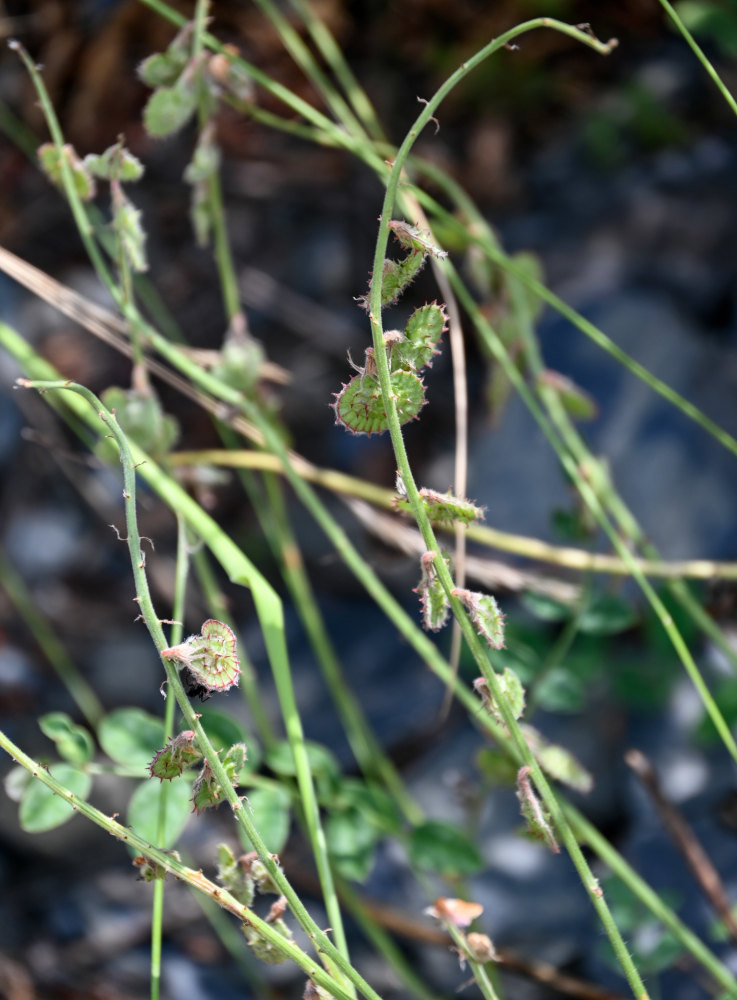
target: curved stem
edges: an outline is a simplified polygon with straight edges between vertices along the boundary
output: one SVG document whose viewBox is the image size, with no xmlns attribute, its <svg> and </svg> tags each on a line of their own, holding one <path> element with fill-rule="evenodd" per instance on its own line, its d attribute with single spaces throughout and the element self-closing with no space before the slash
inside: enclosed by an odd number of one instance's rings
<svg viewBox="0 0 737 1000">
<path fill-rule="evenodd" d="M 534 781 L 607 934 L 635 997 L 642 1000 L 647 992 L 595 878 L 586 861 L 575 837 L 561 810 L 554 794 L 530 750 L 503 692 L 499 681 L 460 602 L 452 596 L 453 581 L 442 557 L 412 475 L 392 394 L 389 369 L 381 319 L 381 282 L 377 280 L 372 283 L 369 301 L 369 313 L 376 364 L 397 465 L 404 482 L 411 507 L 428 549 L 438 554 L 435 563 L 436 573 L 448 595 L 451 608 L 463 631 L 467 644 L 491 691 L 520 756 L 530 768 Z M 517 36 L 538 27 L 550 27 L 572 36 L 603 53 L 611 51 L 612 43 L 604 45 L 579 30 L 547 18 L 540 18 L 518 26 L 487 45 L 451 75 L 427 103 L 400 147 L 391 170 L 382 209 L 373 268 L 373 275 L 381 276 L 388 239 L 389 226 L 403 168 L 412 146 L 442 100 L 468 72 Z"/>
<path fill-rule="evenodd" d="M 150 481 L 166 480 L 165 492 L 171 506 L 184 517 L 203 538 L 233 578 L 251 586 L 257 611 L 261 620 L 265 641 L 270 653 L 281 700 L 288 706 L 293 695 L 289 689 L 283 615 L 280 599 L 259 572 L 201 508 L 126 438 L 115 418 L 87 388 L 68 381 L 38 381 L 19 379 L 16 385 L 45 392 L 56 389 L 67 390 L 79 395 L 96 410 L 118 444 L 123 468 L 125 509 L 129 548 L 136 589 L 135 601 L 139 604 L 141 616 L 160 654 L 168 645 L 152 603 L 137 524 L 135 469 Z M 377 994 L 313 920 L 267 848 L 237 793 L 185 693 L 176 667 L 169 659 L 161 657 L 168 683 L 185 718 L 222 789 L 223 795 L 272 879 L 286 899 L 293 914 L 324 959 L 333 966 L 369 1000 L 380 1000 Z M 304 745 L 301 732 L 295 732 L 299 717 L 295 709 L 286 715 L 292 749 Z M 306 754 L 295 756 L 301 793 L 305 784 L 312 784 Z"/>
<path fill-rule="evenodd" d="M 226 890 L 206 878 L 201 870 L 196 871 L 184 865 L 174 854 L 162 850 L 149 844 L 131 829 L 122 825 L 73 793 L 52 776 L 45 767 L 28 756 L 0 730 L 0 747 L 36 779 L 69 804 L 83 816 L 125 844 L 133 848 L 163 870 L 214 900 L 219 906 L 235 915 L 243 922 L 256 928 L 266 940 L 302 969 L 312 979 L 341 1000 L 353 1000 L 352 995 L 344 990 L 343 986 L 316 964 L 315 960 L 237 900 Z"/>
</svg>

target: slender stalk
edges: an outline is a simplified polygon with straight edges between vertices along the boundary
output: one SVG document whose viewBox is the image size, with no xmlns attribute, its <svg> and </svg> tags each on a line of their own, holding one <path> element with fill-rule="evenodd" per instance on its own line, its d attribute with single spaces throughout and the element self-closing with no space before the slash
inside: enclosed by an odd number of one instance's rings
<svg viewBox="0 0 737 1000">
<path fill-rule="evenodd" d="M 422 821 L 424 815 L 412 798 L 396 769 L 376 739 L 346 679 L 322 618 L 288 515 L 281 490 L 272 475 L 264 475 L 268 502 L 264 504 L 254 503 L 253 490 L 246 484 L 254 508 L 275 554 L 280 561 L 283 574 L 342 722 L 347 738 L 357 762 L 365 775 L 382 781 L 409 822 L 416 824 Z"/>
<path fill-rule="evenodd" d="M 65 380 L 52 382 L 21 379 L 17 384 L 24 388 L 35 388 L 42 392 L 59 389 L 68 390 L 81 396 L 94 408 L 114 437 L 121 453 L 128 543 L 141 616 L 159 653 L 168 645 L 151 600 L 137 525 L 135 486 L 136 468 L 150 482 L 159 484 L 172 506 L 199 532 L 221 562 L 242 582 L 249 580 L 257 610 L 261 618 L 266 644 L 269 649 L 288 734 L 293 751 L 302 798 L 318 810 L 313 791 L 310 801 L 311 777 L 292 689 L 284 643 L 283 613 L 278 597 L 244 555 L 190 497 L 159 470 L 153 462 L 128 441 L 114 417 L 87 388 Z M 214 749 L 183 689 L 177 669 L 169 659 L 162 658 L 168 685 L 227 799 L 234 814 L 274 882 L 285 897 L 295 917 L 324 958 L 369 1000 L 380 1000 L 375 991 L 352 967 L 341 951 L 315 923 L 268 850 L 230 781 L 218 754 Z M 318 864 L 327 864 L 327 853 L 320 825 L 312 830 L 318 850 L 316 857 Z M 323 878 L 332 879 L 329 871 L 322 872 Z"/>
<path fill-rule="evenodd" d="M 277 738 L 259 693 L 255 671 L 236 629 L 233 628 L 239 650 L 241 672 L 240 676 L 239 687 L 243 692 L 262 744 L 267 749 L 276 742 Z M 193 561 L 200 585 L 211 614 L 216 620 L 225 620 L 228 616 L 227 604 L 211 566 L 206 551 L 199 546 L 193 553 Z"/>
<path fill-rule="evenodd" d="M 437 575 L 447 593 L 451 608 L 462 629 L 468 646 L 490 689 L 520 755 L 529 767 L 536 786 L 566 847 L 608 937 L 635 997 L 640 1000 L 647 996 L 646 989 L 593 875 L 546 779 L 531 752 L 507 701 L 499 681 L 460 602 L 452 596 L 453 581 L 442 557 L 417 489 L 408 460 L 391 387 L 389 368 L 381 319 L 381 281 L 373 281 L 369 302 L 369 320 L 371 325 L 375 359 L 394 452 L 412 510 L 429 551 L 438 553 L 435 563 Z M 451 75 L 426 104 L 399 149 L 391 170 L 381 213 L 373 270 L 373 275 L 381 275 L 388 240 L 389 226 L 403 168 L 412 146 L 442 100 L 466 74 L 520 34 L 538 27 L 551 27 L 578 39 L 606 55 L 613 45 L 603 45 L 577 29 L 542 17 L 518 26 L 483 48 Z"/>
<path fill-rule="evenodd" d="M 275 27 L 285 48 L 323 98 L 338 122 L 342 124 L 348 132 L 358 139 L 366 139 L 362 124 L 320 67 L 306 44 L 272 0 L 254 0 L 264 15 Z"/>
<path fill-rule="evenodd" d="M 290 0 L 292 7 L 297 10 L 325 61 L 329 65 L 365 129 L 374 140 L 383 140 L 383 131 L 374 109 L 366 93 L 358 82 L 346 60 L 340 47 L 324 22 L 313 12 L 309 0 Z"/>
<path fill-rule="evenodd" d="M 733 112 L 737 116 L 737 102 L 722 80 L 718 73 L 670 3 L 666 0 L 659 0 L 661 5 L 702 64 Z"/>
<path fill-rule="evenodd" d="M 189 568 L 189 551 L 186 526 L 182 518 L 177 517 L 177 548 L 175 578 L 175 588 L 172 612 L 172 618 L 177 623 L 172 626 L 169 637 L 169 645 L 174 646 L 181 642 L 186 608 L 186 592 Z M 159 1000 L 160 992 L 163 920 L 164 880 L 155 880 L 153 888 L 151 946 L 151 1000 Z M 160 782 L 156 836 L 156 842 L 160 844 L 164 842 L 167 802 L 170 786 L 164 782 Z M 164 715 L 164 739 L 167 743 L 173 735 L 176 701 L 172 698 L 166 698 Z"/>
<path fill-rule="evenodd" d="M 355 576 L 397 629 L 443 684 L 453 683 L 451 669 L 433 642 L 415 625 L 353 546 L 343 529 L 339 527 L 308 485 L 292 467 L 284 445 L 277 436 L 275 446 L 295 490 Z M 668 913 L 668 925 L 683 946 L 701 962 L 732 995 L 737 996 L 737 981 L 709 950 L 658 897 L 617 851 L 569 805 L 563 804 L 577 836 L 609 864 L 645 905 L 658 915 L 664 908 Z M 210 521 L 174 481 L 160 475 L 152 464 L 140 467 L 143 476 L 148 468 L 149 485 L 176 509 L 181 509 L 196 532 L 202 535 L 233 581 L 248 586 L 248 570 L 242 563 L 242 555 L 237 548 L 209 530 Z M 56 379 L 58 375 L 49 363 L 39 357 L 21 337 L 5 324 L 0 323 L 0 342 L 30 374 L 47 379 Z M 522 761 L 516 746 L 510 743 L 508 736 L 487 713 L 479 713 L 477 698 L 465 684 L 455 681 L 456 697 L 478 724 L 495 741 L 504 746 L 518 766 Z M 83 403 L 72 396 L 67 401 L 75 415 L 90 425 L 95 418 Z M 651 907 L 655 899 L 661 904 L 657 910 Z"/>
<path fill-rule="evenodd" d="M 464 935 L 452 923 L 448 922 L 445 927 L 456 945 L 459 953 L 467 960 L 479 989 L 486 1000 L 499 1000 L 498 995 L 490 979 L 484 964 L 476 961 L 469 954 Z"/>
<path fill-rule="evenodd" d="M 448 267 L 456 291 L 481 335 L 502 365 L 507 376 L 513 384 L 538 422 L 566 471 L 576 485 L 584 501 L 620 556 L 629 567 L 630 572 L 653 609 L 699 695 L 727 750 L 737 763 L 737 744 L 722 713 L 703 679 L 697 665 L 665 605 L 643 573 L 606 513 L 596 492 L 581 474 L 577 461 L 571 454 L 565 441 L 559 436 L 560 428 L 554 429 L 542 412 L 531 391 L 520 374 L 453 268 Z"/>
<path fill-rule="evenodd" d="M 471 524 L 466 529 L 468 539 L 484 546 L 585 573 L 629 575 L 629 565 L 620 557 L 612 554 L 596 553 L 568 546 L 558 546 L 534 538 L 502 531 L 485 525 Z M 317 467 L 292 454 L 288 459 L 300 478 L 334 492 L 360 498 L 386 509 L 394 509 L 395 491 L 336 470 Z M 234 449 L 205 449 L 174 452 L 167 457 L 172 466 L 207 465 L 238 469 L 266 470 L 287 475 L 284 463 L 276 453 Z M 687 560 L 662 560 L 658 558 L 636 558 L 637 565 L 647 577 L 672 579 L 684 577 L 696 579 L 737 579 L 737 563 L 701 559 Z"/>
<path fill-rule="evenodd" d="M 39 611 L 23 579 L 0 546 L 0 585 L 5 591 L 45 656 L 59 676 L 71 697 L 91 727 L 95 730 L 104 713 L 104 709 L 96 694 L 67 652 L 44 615 Z"/>
<path fill-rule="evenodd" d="M 311 978 L 340 1000 L 352 1000 L 352 995 L 335 979 L 318 966 L 315 960 L 237 900 L 226 890 L 206 878 L 200 870 L 196 871 L 186 866 L 173 854 L 152 846 L 128 827 L 122 825 L 73 793 L 52 776 L 49 770 L 26 754 L 0 730 L 0 747 L 37 780 L 71 805 L 83 816 L 119 840 L 137 851 L 159 867 L 213 900 L 221 907 L 237 916 L 242 922 L 255 927 L 264 938 L 298 966 Z"/>
<path fill-rule="evenodd" d="M 230 323 L 240 311 L 240 302 L 237 278 L 228 238 L 219 171 L 213 171 L 206 180 L 208 204 L 214 239 L 215 258 L 218 270 L 225 311 Z M 195 15 L 192 47 L 193 59 L 200 58 L 204 48 L 209 0 L 197 0 Z M 209 102 L 203 84 L 201 84 L 197 111 L 200 131 L 206 127 L 208 122 Z"/>
</svg>

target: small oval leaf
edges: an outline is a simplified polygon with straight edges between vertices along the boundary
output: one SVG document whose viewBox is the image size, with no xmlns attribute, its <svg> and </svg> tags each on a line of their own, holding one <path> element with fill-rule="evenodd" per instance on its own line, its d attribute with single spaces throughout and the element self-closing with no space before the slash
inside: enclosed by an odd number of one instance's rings
<svg viewBox="0 0 737 1000">
<path fill-rule="evenodd" d="M 255 789 L 249 794 L 246 808 L 250 807 L 254 824 L 270 853 L 279 853 L 286 842 L 289 832 L 291 813 L 291 800 L 287 791 L 277 787 Z M 250 850 L 252 846 L 243 834 L 245 848 Z"/>
<path fill-rule="evenodd" d="M 191 813 L 191 784 L 185 780 L 169 782 L 163 785 L 159 782 L 148 780 L 140 783 L 131 797 L 127 811 L 127 821 L 134 831 L 149 843 L 163 849 L 169 849 L 176 843 Z M 163 835 L 158 837 L 159 813 L 162 792 L 165 797 Z"/>
<path fill-rule="evenodd" d="M 448 876 L 473 874 L 482 869 L 484 862 L 477 848 L 464 832 L 450 824 L 438 821 L 427 821 L 414 829 L 409 840 L 409 852 L 412 863 L 421 869 Z"/>
<path fill-rule="evenodd" d="M 36 833 L 51 830 L 68 821 L 75 813 L 74 807 L 38 780 L 32 780 L 27 786 L 23 794 L 19 810 L 20 823 L 25 832 Z M 49 766 L 49 773 L 77 797 L 84 800 L 89 793 L 92 782 L 91 776 L 79 770 L 70 764 L 58 763 Z"/>
<path fill-rule="evenodd" d="M 153 755 L 165 742 L 164 724 L 161 720 L 138 708 L 131 707 L 116 709 L 101 721 L 98 733 L 100 744 L 109 757 L 117 763 L 139 768 L 142 778 L 146 772 L 146 767 Z"/>
</svg>

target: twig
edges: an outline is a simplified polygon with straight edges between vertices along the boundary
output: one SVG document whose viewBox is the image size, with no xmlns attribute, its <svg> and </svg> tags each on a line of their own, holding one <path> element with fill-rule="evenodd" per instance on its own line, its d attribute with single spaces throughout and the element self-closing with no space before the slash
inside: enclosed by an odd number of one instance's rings
<svg viewBox="0 0 737 1000">
<path fill-rule="evenodd" d="M 683 855 L 690 870 L 702 893 L 728 928 L 733 940 L 737 942 L 737 922 L 733 916 L 730 902 L 719 874 L 693 830 L 681 812 L 666 796 L 652 762 L 639 750 L 631 749 L 625 756 L 626 763 L 640 781 L 656 808 L 664 827 L 674 844 Z"/>
</svg>

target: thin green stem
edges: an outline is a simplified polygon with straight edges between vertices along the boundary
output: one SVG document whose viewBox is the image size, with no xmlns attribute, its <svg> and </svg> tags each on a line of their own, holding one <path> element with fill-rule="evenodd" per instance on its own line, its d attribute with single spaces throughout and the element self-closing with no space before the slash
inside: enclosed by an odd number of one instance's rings
<svg viewBox="0 0 737 1000">
<path fill-rule="evenodd" d="M 306 827 L 316 864 L 324 901 L 337 949 L 347 964 L 349 959 L 347 941 L 327 850 L 327 844 L 322 825 L 304 738 L 303 728 L 296 701 L 287 655 L 272 661 L 273 673 L 286 731 L 294 759 Z M 208 179 L 208 197 L 215 238 L 217 265 L 228 318 L 231 325 L 240 311 L 236 276 L 225 224 L 225 216 L 218 174 L 214 173 Z M 194 54 L 201 52 L 204 41 L 204 26 L 208 0 L 198 0 L 196 12 Z M 200 128 L 206 127 L 207 109 L 204 93 L 198 109 Z M 344 980 L 351 990 L 354 984 L 349 980 Z M 335 968 L 329 957 L 330 967 Z"/>
<path fill-rule="evenodd" d="M 186 593 L 189 570 L 189 549 L 186 526 L 182 518 L 177 517 L 177 547 L 174 597 L 172 615 L 174 622 L 169 635 L 169 645 L 173 646 L 181 642 L 186 611 Z M 160 993 L 163 920 L 164 884 L 163 880 L 156 880 L 153 887 L 151 945 L 151 1000 L 159 1000 Z M 169 784 L 161 781 L 159 794 L 156 841 L 159 845 L 164 841 Z M 173 735 L 176 703 L 173 698 L 167 698 L 164 713 L 164 739 L 167 743 Z"/>
<path fill-rule="evenodd" d="M 265 749 L 274 745 L 277 738 L 260 695 L 255 670 L 248 657 L 245 647 L 238 634 L 237 629 L 233 628 L 239 651 L 241 671 L 239 685 L 254 721 L 260 739 Z M 218 620 L 225 620 L 228 616 L 227 602 L 214 573 L 205 549 L 198 545 L 192 557 L 199 583 L 212 617 Z"/>
<path fill-rule="evenodd" d="M 251 587 L 270 655 L 289 738 L 295 758 L 299 786 L 303 801 L 310 803 L 314 816 L 307 816 L 317 850 L 318 868 L 328 866 L 321 873 L 327 885 L 332 881 L 322 829 L 314 819 L 317 810 L 299 717 L 294 700 L 284 641 L 284 626 L 281 602 L 262 576 L 208 515 L 143 453 L 128 441 L 114 417 L 88 389 L 65 380 L 48 382 L 44 381 L 19 380 L 19 386 L 46 392 L 57 389 L 68 390 L 81 396 L 94 408 L 112 434 L 120 448 L 124 480 L 124 494 L 129 550 L 141 615 L 159 653 L 168 646 L 151 599 L 137 525 L 135 498 L 136 470 L 164 495 L 172 509 L 180 513 L 208 545 L 234 579 Z M 268 850 L 237 793 L 185 693 L 176 667 L 166 657 L 162 659 L 169 687 L 213 772 L 234 814 L 274 882 L 285 897 L 295 917 L 326 962 L 340 970 L 341 975 L 369 1000 L 379 1000 L 378 995 L 350 964 L 342 952 L 315 923 Z M 73 408 L 89 421 L 89 409 Z"/>
<path fill-rule="evenodd" d="M 290 0 L 292 7 L 298 12 L 325 61 L 329 65 L 356 113 L 366 130 L 373 139 L 379 141 L 383 139 L 383 130 L 372 105 L 344 57 L 341 49 L 325 23 L 314 13 L 308 0 Z"/>
<path fill-rule="evenodd" d="M 453 684 L 456 696 L 478 725 L 495 741 L 505 746 L 512 759 L 519 765 L 522 761 L 516 746 L 510 743 L 508 736 L 488 714 L 479 712 L 478 699 L 465 684 L 453 680 L 451 668 L 432 641 L 417 627 L 353 546 L 343 529 L 337 524 L 309 486 L 291 466 L 285 447 L 276 434 L 274 446 L 298 495 L 366 591 L 394 624 L 399 632 L 444 685 Z M 181 509 L 196 532 L 203 536 L 234 583 L 249 585 L 248 567 L 243 564 L 243 554 L 217 531 L 208 529 L 211 522 L 174 481 L 158 474 L 153 466 L 148 466 L 149 484 L 174 509 Z M 669 926 L 683 946 L 697 958 L 731 994 L 737 996 L 737 982 L 713 954 L 670 911 Z M 581 823 L 572 820 L 576 833 L 606 860 L 616 858 L 617 872 L 634 893 L 648 906 L 654 897 L 653 891 L 604 838 L 583 833 Z M 37 378 L 58 379 L 58 373 L 6 324 L 0 323 L 0 342 L 27 372 Z M 92 426 L 94 418 L 88 408 L 73 396 L 66 401 L 74 416 Z M 575 818 L 575 810 L 566 804 L 566 814 Z M 139 470 L 145 475 L 147 465 Z"/>
<path fill-rule="evenodd" d="M 483 996 L 488 1000 L 499 1000 L 498 995 L 490 979 L 485 965 L 473 959 L 470 954 L 467 946 L 465 936 L 452 923 L 448 922 L 444 926 L 455 943 L 459 953 L 467 960 L 477 985 Z"/>
<path fill-rule="evenodd" d="M 206 179 L 209 214 L 213 232 L 215 256 L 226 315 L 229 322 L 241 311 L 237 278 L 228 237 L 219 171 L 213 171 Z M 201 56 L 205 46 L 205 31 L 210 0 L 197 0 L 194 23 L 192 51 L 194 61 Z M 205 84 L 200 80 L 198 106 L 197 110 L 200 133 L 207 127 L 211 106 L 210 98 L 205 89 Z"/>
<path fill-rule="evenodd" d="M 265 939 L 299 967 L 311 978 L 340 1000 L 353 1000 L 351 994 L 345 991 L 340 983 L 322 969 L 311 957 L 237 900 L 226 890 L 207 879 L 200 870 L 196 871 L 186 866 L 171 853 L 150 845 L 130 828 L 122 825 L 73 793 L 52 776 L 49 770 L 26 754 L 0 730 L 0 747 L 36 779 L 69 804 L 83 816 L 163 869 L 196 890 L 205 894 L 245 923 L 256 928 Z"/>
<path fill-rule="evenodd" d="M 659 0 L 661 5 L 702 64 L 735 115 L 737 115 L 737 102 L 722 80 L 713 65 L 709 60 L 668 0 Z"/>
<path fill-rule="evenodd" d="M 281 490 L 273 475 L 265 474 L 264 479 L 269 502 L 269 510 L 276 528 L 274 541 L 280 552 L 282 570 L 338 712 L 356 760 L 366 777 L 382 781 L 398 806 L 410 823 L 417 824 L 425 817 L 412 798 L 400 775 L 376 739 L 356 698 L 346 680 L 318 607 L 289 519 Z"/>
<path fill-rule="evenodd" d="M 585 503 L 607 535 L 615 550 L 628 566 L 631 575 L 636 581 L 653 609 L 697 691 L 725 746 L 737 763 L 737 744 L 719 708 L 709 690 L 688 648 L 665 606 L 618 533 L 601 504 L 598 494 L 581 474 L 577 462 L 560 436 L 560 429 L 554 429 L 541 410 L 535 398 L 488 322 L 480 311 L 453 268 L 447 265 L 455 290 L 481 336 L 532 413 L 554 449 L 562 465 L 575 484 Z"/>
<path fill-rule="evenodd" d="M 105 711 L 95 692 L 81 673 L 54 632 L 48 620 L 39 610 L 23 579 L 0 546 L 0 585 L 5 591 L 49 662 L 57 673 L 82 714 L 94 730 L 97 726 Z"/>
<path fill-rule="evenodd" d="M 381 281 L 373 281 L 370 295 L 369 312 L 375 358 L 397 466 L 404 481 L 408 499 L 428 550 L 437 553 L 435 566 L 438 577 L 447 593 L 452 612 L 460 624 L 470 650 L 490 689 L 520 756 L 530 768 L 533 779 L 604 928 L 635 997 L 641 1000 L 647 992 L 607 904 L 551 789 L 523 736 L 494 671 L 460 602 L 452 596 L 453 580 L 443 559 L 413 478 L 406 452 L 390 381 L 390 375 L 381 319 Z M 540 27 L 550 27 L 561 31 L 604 53 L 611 51 L 611 45 L 604 45 L 579 30 L 543 17 L 518 26 L 483 48 L 451 75 L 426 104 L 399 148 L 391 170 L 381 213 L 373 270 L 373 275 L 381 275 L 388 240 L 389 226 L 405 162 L 415 141 L 443 99 L 457 83 L 479 64 L 522 33 Z"/>
<path fill-rule="evenodd" d="M 260 10 L 276 29 L 286 50 L 321 95 L 337 120 L 356 138 L 366 138 L 361 123 L 318 64 L 313 54 L 300 36 L 271 0 L 254 0 Z"/>
</svg>

